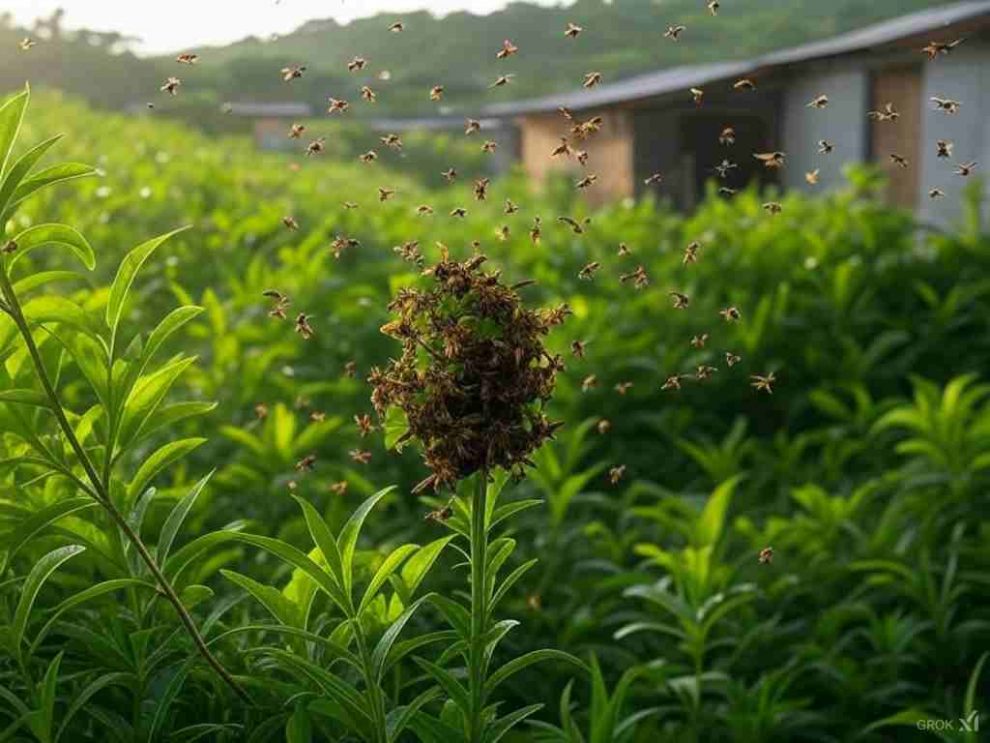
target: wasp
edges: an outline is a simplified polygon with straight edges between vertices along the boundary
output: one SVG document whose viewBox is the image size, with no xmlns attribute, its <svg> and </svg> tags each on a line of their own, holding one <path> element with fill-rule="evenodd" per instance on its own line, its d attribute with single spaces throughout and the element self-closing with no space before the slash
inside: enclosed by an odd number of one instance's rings
<svg viewBox="0 0 990 743">
<path fill-rule="evenodd" d="M 953 144 L 951 141 L 941 140 L 937 140 L 936 145 L 937 150 L 936 155 L 939 158 L 948 158 L 952 156 Z"/>
<path fill-rule="evenodd" d="M 507 215 L 513 214 L 519 211 L 519 207 L 513 202 L 510 199 L 506 198 L 504 204 L 503 213 Z"/>
<path fill-rule="evenodd" d="M 816 169 L 806 172 L 804 176 L 807 184 L 812 185 L 816 185 L 819 181 L 819 177 L 820 169 Z"/>
<path fill-rule="evenodd" d="M 778 169 L 784 166 L 785 162 L 785 152 L 775 151 L 774 152 L 762 153 L 755 153 L 754 157 L 762 162 L 767 169 Z"/>
<path fill-rule="evenodd" d="M 709 338 L 709 333 L 703 333 L 700 335 L 696 335 L 692 337 L 690 343 L 693 348 L 698 349 L 704 348 L 706 343 Z"/>
<path fill-rule="evenodd" d="M 766 375 L 751 375 L 751 386 L 758 391 L 764 391 L 772 395 L 772 385 L 776 382 L 775 373 L 771 372 Z"/>
<path fill-rule="evenodd" d="M 541 218 L 535 215 L 533 224 L 529 232 L 531 241 L 535 245 L 540 245 L 542 233 L 541 224 Z"/>
<path fill-rule="evenodd" d="M 583 31 L 583 27 L 573 23 L 568 22 L 564 31 L 564 35 L 569 38 L 576 38 Z"/>
<path fill-rule="evenodd" d="M 265 420 L 268 416 L 269 412 L 269 408 L 267 404 L 262 402 L 258 402 L 254 407 L 254 411 L 255 415 L 258 420 Z"/>
<path fill-rule="evenodd" d="M 306 69 L 306 66 L 300 65 L 291 65 L 281 69 L 281 75 L 284 82 L 289 82 L 295 79 L 301 78 Z"/>
<path fill-rule="evenodd" d="M 452 166 L 446 170 L 441 172 L 442 177 L 449 183 L 453 182 L 457 176 L 457 171 Z"/>
<path fill-rule="evenodd" d="M 741 361 L 741 357 L 732 353 L 727 351 L 725 354 L 725 359 L 726 365 L 730 368 Z"/>
<path fill-rule="evenodd" d="M 180 79 L 171 75 L 160 88 L 160 90 L 174 96 L 178 93 L 178 89 L 182 84 Z"/>
<path fill-rule="evenodd" d="M 928 195 L 930 199 L 936 199 L 944 197 L 945 194 L 943 190 L 939 188 L 933 188 L 929 190 Z"/>
<path fill-rule="evenodd" d="M 682 264 L 686 265 L 690 263 L 696 263 L 698 260 L 698 251 L 702 248 L 702 244 L 698 241 L 693 241 L 686 246 L 682 260 Z"/>
<path fill-rule="evenodd" d="M 514 74 L 506 74 L 502 75 L 499 75 L 493 83 L 488 88 L 493 88 L 502 87 L 509 84 L 513 80 L 515 76 Z"/>
<path fill-rule="evenodd" d="M 900 117 L 900 113 L 895 110 L 892 103 L 886 102 L 881 110 L 873 110 L 868 112 L 867 116 L 872 120 L 878 122 L 896 122 Z"/>
<path fill-rule="evenodd" d="M 567 138 L 561 136 L 561 143 L 554 148 L 551 153 L 551 157 L 556 157 L 562 155 L 570 157 L 572 155 L 573 151 L 568 142 Z"/>
<path fill-rule="evenodd" d="M 592 279 L 594 275 L 601 267 L 601 262 L 594 261 L 587 264 L 581 268 L 578 274 L 578 278 L 584 280 L 588 280 Z"/>
<path fill-rule="evenodd" d="M 391 24 L 388 28 L 388 30 L 394 33 L 401 33 L 404 29 L 404 23 L 400 20 L 401 21 L 396 21 Z"/>
<path fill-rule="evenodd" d="M 659 172 L 655 172 L 651 174 L 651 175 L 644 179 L 644 184 L 648 186 L 657 185 L 663 182 L 663 175 Z"/>
<path fill-rule="evenodd" d="M 725 180 L 732 170 L 736 169 L 738 165 L 724 158 L 713 170 L 718 175 L 720 179 Z"/>
<path fill-rule="evenodd" d="M 353 416 L 360 435 L 363 438 L 372 432 L 375 428 L 375 426 L 370 415 L 366 413 Z"/>
<path fill-rule="evenodd" d="M 349 102 L 343 99 L 337 99 L 330 96 L 328 111 L 329 114 L 339 113 L 343 113 L 348 110 L 350 105 Z"/>
<path fill-rule="evenodd" d="M 585 357 L 586 347 L 587 343 L 585 341 L 575 340 L 571 342 L 570 347 L 572 355 L 576 358 L 582 359 Z"/>
<path fill-rule="evenodd" d="M 762 205 L 763 209 L 772 215 L 776 215 L 782 212 L 783 208 L 782 204 L 779 202 L 775 202 L 767 202 Z"/>
<path fill-rule="evenodd" d="M 720 4 L 719 0 L 708 0 L 706 6 L 713 17 L 717 15 L 720 8 Z"/>
<path fill-rule="evenodd" d="M 495 152 L 497 147 L 497 142 L 493 140 L 486 140 L 482 145 L 481 150 L 487 154 L 491 154 Z"/>
<path fill-rule="evenodd" d="M 20 51 L 29 51 L 32 47 L 36 45 L 36 41 L 35 41 L 29 37 L 24 37 L 18 44 Z"/>
<path fill-rule="evenodd" d="M 649 285 L 649 278 L 644 266 L 640 265 L 631 273 L 620 275 L 619 279 L 621 284 L 631 280 L 636 290 L 644 288 Z"/>
<path fill-rule="evenodd" d="M 176 62 L 183 64 L 192 65 L 197 63 L 199 58 L 198 54 L 192 53 L 180 53 L 176 58 Z"/>
<path fill-rule="evenodd" d="M 910 165 L 908 159 L 896 153 L 890 153 L 889 158 L 893 164 L 902 168 L 906 168 Z"/>
<path fill-rule="evenodd" d="M 456 207 L 450 211 L 449 216 L 460 218 L 464 218 L 467 212 L 465 208 L 461 207 Z"/>
<path fill-rule="evenodd" d="M 490 183 L 490 179 L 486 177 L 476 180 L 473 186 L 473 190 L 475 199 L 480 201 L 486 199 L 487 195 L 487 189 Z"/>
<path fill-rule="evenodd" d="M 767 546 L 760 550 L 758 554 L 758 562 L 761 564 L 770 564 L 773 559 L 774 551 L 771 546 Z"/>
<path fill-rule="evenodd" d="M 308 472 L 312 471 L 315 465 L 317 458 L 315 454 L 309 454 L 295 464 L 295 469 L 300 472 Z"/>
<path fill-rule="evenodd" d="M 687 309 L 690 303 L 690 298 L 685 294 L 674 291 L 667 292 L 672 300 L 672 305 L 674 309 Z"/>
<path fill-rule="evenodd" d="M 932 97 L 930 100 L 935 104 L 935 108 L 947 114 L 956 114 L 960 109 L 962 104 L 960 102 L 950 99 L 945 99 L 937 97 Z"/>
<path fill-rule="evenodd" d="M 436 85 L 431 88 L 429 93 L 429 97 L 431 101 L 438 101 L 442 100 L 444 91 L 444 85 Z"/>
<path fill-rule="evenodd" d="M 586 392 L 598 386 L 598 381 L 596 375 L 592 374 L 585 377 L 582 381 L 582 391 Z"/>
<path fill-rule="evenodd" d="M 355 56 L 346 65 L 348 71 L 351 72 L 359 71 L 363 70 L 367 63 L 366 59 L 359 56 Z"/>
<path fill-rule="evenodd" d="M 601 435 L 605 435 L 610 431 L 612 426 L 611 422 L 607 419 L 602 418 L 598 421 L 596 425 L 597 432 Z"/>
<path fill-rule="evenodd" d="M 502 41 L 502 47 L 496 54 L 496 58 L 500 60 L 505 59 L 510 56 L 517 53 L 519 50 L 518 46 L 514 45 L 510 40 L 506 39 Z"/>
<path fill-rule="evenodd" d="M 741 314 L 737 308 L 733 306 L 729 306 L 719 311 L 719 315 L 727 322 L 735 322 L 740 320 Z"/>
<path fill-rule="evenodd" d="M 341 496 L 345 495 L 348 489 L 348 483 L 345 479 L 331 484 L 328 486 L 328 490 L 337 496 Z"/>
<path fill-rule="evenodd" d="M 807 107 L 819 109 L 823 109 L 827 107 L 829 103 L 829 99 L 827 95 L 822 94 L 817 96 L 808 103 Z"/>
<path fill-rule="evenodd" d="M 954 173 L 963 177 L 968 177 L 977 166 L 977 162 L 969 162 L 967 163 L 957 164 Z"/>
<path fill-rule="evenodd" d="M 376 160 L 378 156 L 376 150 L 370 150 L 358 156 L 362 163 L 368 164 L 372 163 Z"/>
<path fill-rule="evenodd" d="M 306 126 L 302 124 L 297 123 L 293 123 L 290 128 L 288 136 L 289 138 L 298 139 L 306 130 Z"/>
<path fill-rule="evenodd" d="M 934 60 L 940 55 L 948 55 L 951 51 L 962 43 L 964 39 L 960 38 L 950 42 L 942 42 L 930 41 L 926 46 L 921 49 L 922 53 L 926 54 L 929 60 Z"/>
<path fill-rule="evenodd" d="M 298 230 L 299 227 L 298 223 L 294 217 L 288 215 L 282 217 L 282 224 L 288 229 L 293 231 Z"/>
<path fill-rule="evenodd" d="M 325 148 L 325 137 L 319 137 L 308 144 L 306 151 L 308 156 L 311 156 L 319 154 L 323 152 Z"/>
<path fill-rule="evenodd" d="M 593 185 L 597 181 L 598 177 L 596 174 L 588 174 L 583 177 L 575 182 L 575 187 L 581 190 L 585 189 Z"/>
<path fill-rule="evenodd" d="M 433 207 L 427 204 L 424 204 L 417 206 L 416 211 L 417 215 L 422 216 L 426 216 L 433 215 L 434 211 Z"/>
<path fill-rule="evenodd" d="M 626 465 L 619 465 L 609 469 L 608 474 L 608 479 L 612 485 L 616 485 L 624 477 L 626 470 Z"/>
<path fill-rule="evenodd" d="M 742 78 L 733 83 L 733 89 L 740 91 L 752 91 L 756 89 L 756 83 L 752 79 L 746 78 Z"/>
<path fill-rule="evenodd" d="M 304 340 L 309 340 L 314 336 L 315 332 L 309 321 L 309 317 L 305 313 L 300 313 L 295 320 L 295 331 L 301 335 Z"/>
<path fill-rule="evenodd" d="M 322 411 L 317 411 L 315 410 L 310 413 L 309 420 L 315 423 L 322 423 L 326 421 L 326 413 Z"/>
<path fill-rule="evenodd" d="M 384 202 L 388 200 L 395 194 L 395 190 L 391 188 L 387 187 L 378 187 L 378 197 L 380 202 Z"/>
<path fill-rule="evenodd" d="M 348 452 L 350 457 L 354 462 L 365 465 L 369 463 L 372 457 L 372 452 L 365 450 L 353 449 Z"/>
<path fill-rule="evenodd" d="M 696 370 L 695 376 L 697 380 L 702 381 L 709 379 L 713 373 L 717 372 L 717 368 L 709 365 L 699 365 Z"/>
<path fill-rule="evenodd" d="M 371 87 L 365 85 L 360 88 L 360 94 L 362 98 L 366 101 L 370 103 L 375 103 L 377 99 L 377 95 Z"/>
<path fill-rule="evenodd" d="M 262 295 L 272 300 L 274 304 L 269 311 L 269 316 L 279 319 L 286 319 L 286 310 L 290 304 L 290 300 L 288 296 L 277 290 L 273 289 L 269 289 L 262 292 Z"/>
<path fill-rule="evenodd" d="M 676 42 L 678 41 L 681 33 L 686 30 L 686 27 L 682 25 L 668 25 L 663 35 L 664 37 Z"/>
<path fill-rule="evenodd" d="M 480 130 L 481 126 L 480 122 L 478 120 L 467 118 L 465 125 L 465 135 L 470 135 Z"/>
<path fill-rule="evenodd" d="M 585 74 L 582 85 L 586 88 L 591 88 L 601 83 L 602 79 L 602 74 L 599 72 L 590 72 Z"/>
<path fill-rule="evenodd" d="M 719 136 L 719 144 L 723 146 L 730 146 L 734 144 L 736 140 L 736 133 L 734 128 L 730 126 L 724 127 Z"/>
<path fill-rule="evenodd" d="M 386 146 L 397 151 L 402 149 L 403 145 L 401 138 L 395 134 L 387 134 L 387 135 L 380 137 L 380 141 Z"/>
<path fill-rule="evenodd" d="M 681 388 L 681 380 L 683 379 L 683 375 L 670 375 L 664 382 L 661 387 L 661 391 L 680 390 Z"/>
<path fill-rule="evenodd" d="M 629 381 L 617 383 L 614 387 L 615 391 L 620 395 L 625 396 L 629 390 L 634 386 L 634 383 Z"/>
<path fill-rule="evenodd" d="M 826 140 L 819 140 L 818 145 L 818 153 L 825 155 L 831 154 L 834 150 L 834 144 Z"/>
</svg>

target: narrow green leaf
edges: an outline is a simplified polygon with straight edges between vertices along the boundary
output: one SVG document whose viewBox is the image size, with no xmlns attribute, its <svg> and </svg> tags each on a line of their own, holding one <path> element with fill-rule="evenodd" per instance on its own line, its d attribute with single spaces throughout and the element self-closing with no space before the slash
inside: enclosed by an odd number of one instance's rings
<svg viewBox="0 0 990 743">
<path fill-rule="evenodd" d="M 364 501 L 355 511 L 343 527 L 338 539 L 338 545 L 340 552 L 344 581 L 344 590 L 349 596 L 351 589 L 352 569 L 353 559 L 360 531 L 367 516 L 377 503 L 394 490 L 394 486 L 390 486 L 379 491 Z"/>
<path fill-rule="evenodd" d="M 359 605 L 358 614 L 363 613 L 392 573 L 396 571 L 409 555 L 419 550 L 419 546 L 415 544 L 405 544 L 395 549 L 389 554 L 376 571 L 367 587 Z"/>
<path fill-rule="evenodd" d="M 372 653 L 372 668 L 376 678 L 381 681 L 384 671 L 386 660 L 391 649 L 402 630 L 426 598 L 423 597 L 412 604 L 390 625 L 376 645 Z"/>
<path fill-rule="evenodd" d="M 201 445 L 206 442 L 206 438 L 188 438 L 167 443 L 154 452 L 144 461 L 135 474 L 128 488 L 127 495 L 127 502 L 131 503 L 142 494 L 153 478 L 170 465 Z"/>
<path fill-rule="evenodd" d="M 213 475 L 213 470 L 193 486 L 190 491 L 173 507 L 160 531 L 156 553 L 159 564 L 163 564 L 167 559 L 170 549 L 179 530 L 205 486 Z"/>
<path fill-rule="evenodd" d="M 387 743 L 393 743 L 398 740 L 401 733 L 408 727 L 411 720 L 423 706 L 437 697 L 441 691 L 436 687 L 431 687 L 418 695 L 408 704 L 391 710 L 387 716 L 386 723 Z"/>
<path fill-rule="evenodd" d="M 33 194 L 46 187 L 92 175 L 96 172 L 93 167 L 82 163 L 70 162 L 48 167 L 25 179 L 13 190 L 6 208 L 9 211 Z"/>
<path fill-rule="evenodd" d="M 13 162 L 0 184 L 0 216 L 6 212 L 8 203 L 13 193 L 37 163 L 51 147 L 61 139 L 62 135 L 56 135 L 34 146 Z"/>
<path fill-rule="evenodd" d="M 338 585 L 344 588 L 348 604 L 352 601 L 350 591 L 346 586 L 350 586 L 350 577 L 344 570 L 341 556 L 338 549 L 338 545 L 325 521 L 312 505 L 305 500 L 297 496 L 293 496 L 302 508 L 307 527 L 314 544 L 320 549 Z"/>
<path fill-rule="evenodd" d="M 43 585 L 56 569 L 66 561 L 83 552 L 85 548 L 78 545 L 68 545 L 49 552 L 37 561 L 28 575 L 21 589 L 20 597 L 16 608 L 11 626 L 12 647 L 19 653 L 23 641 L 27 623 L 36 599 Z"/>
<path fill-rule="evenodd" d="M 10 154 L 14 146 L 30 97 L 30 89 L 25 86 L 25 90 L 8 99 L 0 109 L 0 175 L 6 174 Z"/>
<path fill-rule="evenodd" d="M 8 262 L 8 267 L 12 269 L 19 259 L 34 250 L 48 246 L 64 247 L 74 254 L 88 270 L 93 270 L 95 266 L 95 255 L 93 250 L 82 234 L 72 227 L 63 224 L 52 223 L 33 226 L 19 233 L 13 238 L 16 248 Z"/>
<path fill-rule="evenodd" d="M 221 569 L 220 574 L 246 591 L 258 601 L 279 622 L 284 625 L 299 626 L 299 607 L 283 595 L 278 589 L 263 584 L 245 575 L 231 570 Z"/>
<path fill-rule="evenodd" d="M 467 714 L 470 704 L 467 691 L 453 676 L 450 672 L 423 658 L 417 657 L 413 660 L 436 681 L 455 705 Z"/>
<path fill-rule="evenodd" d="M 59 740 L 66 731 L 74 716 L 87 705 L 90 699 L 97 693 L 108 686 L 117 685 L 124 687 L 130 687 L 135 679 L 131 673 L 116 672 L 105 674 L 94 679 L 85 686 L 75 697 L 62 717 L 60 726 L 56 732 L 54 739 L 55 743 Z"/>
<path fill-rule="evenodd" d="M 569 653 L 553 649 L 542 649 L 529 652 L 509 661 L 489 676 L 486 686 L 486 690 L 490 693 L 511 676 L 531 665 L 549 660 L 563 661 L 574 665 L 584 670 L 588 670 L 585 663 Z"/>
<path fill-rule="evenodd" d="M 513 727 L 542 708 L 544 704 L 534 704 L 513 711 L 499 719 L 489 727 L 484 736 L 484 743 L 496 743 Z"/>
<path fill-rule="evenodd" d="M 10 543 L 5 545 L 11 559 L 22 546 L 27 543 L 38 533 L 65 517 L 82 510 L 95 507 L 97 503 L 91 498 L 87 496 L 76 496 L 57 501 L 31 514 L 18 523 L 13 532 L 14 537 Z"/>
<path fill-rule="evenodd" d="M 152 239 L 134 248 L 122 261 L 111 287 L 106 312 L 106 321 L 111 333 L 111 338 L 115 338 L 117 329 L 123 312 L 126 299 L 135 278 L 142 266 L 156 249 L 168 239 L 187 228 L 181 228 Z"/>
</svg>

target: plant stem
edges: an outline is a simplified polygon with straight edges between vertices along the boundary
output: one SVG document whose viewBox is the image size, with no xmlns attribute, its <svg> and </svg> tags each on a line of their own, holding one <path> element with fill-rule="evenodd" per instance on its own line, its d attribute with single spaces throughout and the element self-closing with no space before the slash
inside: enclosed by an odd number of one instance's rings
<svg viewBox="0 0 990 743">
<path fill-rule="evenodd" d="M 161 591 L 174 608 L 201 656 L 237 695 L 243 700 L 250 703 L 250 698 L 245 691 L 208 648 L 194 621 L 175 590 L 140 537 L 131 527 L 111 499 L 107 483 L 100 478 L 91 460 L 83 448 L 66 416 L 57 392 L 47 372 L 45 365 L 7 274 L 6 265 L 0 268 L 0 287 L 6 301 L 6 310 L 17 326 L 20 334 L 24 340 L 42 386 L 51 404 L 52 410 L 65 437 L 76 456 L 88 479 L 92 490 L 89 494 L 101 505 L 133 545 L 155 579 Z"/>
<path fill-rule="evenodd" d="M 371 699 L 374 731 L 373 732 L 375 743 L 387 743 L 387 725 L 384 701 L 374 674 L 371 657 L 364 632 L 360 625 L 360 621 L 355 615 L 351 620 L 355 636 L 359 649 L 367 691 Z"/>
<path fill-rule="evenodd" d="M 469 743 L 481 743 L 484 730 L 483 715 L 485 700 L 484 686 L 486 678 L 485 642 L 488 625 L 487 558 L 487 505 L 486 501 L 488 474 L 487 467 L 479 471 L 471 509 L 470 555 L 471 559 L 471 631 L 469 653 L 469 683 L 470 699 L 469 722 Z"/>
</svg>

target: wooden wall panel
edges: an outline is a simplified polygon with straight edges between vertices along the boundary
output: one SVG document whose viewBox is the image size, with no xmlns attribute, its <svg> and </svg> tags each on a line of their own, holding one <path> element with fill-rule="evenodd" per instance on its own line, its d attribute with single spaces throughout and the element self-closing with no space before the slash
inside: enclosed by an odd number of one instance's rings
<svg viewBox="0 0 990 743">
<path fill-rule="evenodd" d="M 887 103 L 891 103 L 900 116 L 896 121 L 871 122 L 870 142 L 872 159 L 891 178 L 887 196 L 892 204 L 912 209 L 917 206 L 922 155 L 920 141 L 921 137 L 922 87 L 921 70 L 918 66 L 892 68 L 875 72 L 872 79 L 871 110 L 882 110 Z M 903 168 L 893 163 L 890 156 L 893 152 L 908 159 L 908 167 Z"/>
<path fill-rule="evenodd" d="M 577 180 L 585 170 L 598 176 L 598 181 L 584 192 L 591 203 L 599 204 L 607 201 L 635 195 L 635 176 L 633 170 L 633 130 L 631 113 L 623 108 L 601 111 L 576 114 L 577 118 L 584 120 L 596 115 L 604 117 L 600 131 L 587 140 L 571 142 L 573 148 L 588 150 L 589 156 L 587 168 L 583 170 L 574 158 L 559 157 L 551 158 L 550 153 L 569 132 L 570 124 L 558 113 L 526 116 L 519 119 L 521 158 L 524 170 L 535 183 L 542 184 L 552 172 L 566 172 L 569 178 Z"/>
</svg>

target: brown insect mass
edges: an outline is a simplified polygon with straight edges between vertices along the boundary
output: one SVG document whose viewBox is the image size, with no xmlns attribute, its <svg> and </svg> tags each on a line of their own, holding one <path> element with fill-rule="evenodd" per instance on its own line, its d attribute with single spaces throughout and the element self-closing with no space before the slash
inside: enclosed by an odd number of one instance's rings
<svg viewBox="0 0 990 743">
<path fill-rule="evenodd" d="M 540 311 L 526 309 L 515 289 L 502 284 L 499 273 L 481 270 L 486 258 L 480 254 L 460 263 L 444 255 L 438 264 L 422 272 L 433 280 L 432 289 L 402 289 L 388 307 L 395 317 L 381 331 L 402 342 L 402 354 L 382 369 L 375 368 L 368 379 L 373 387 L 372 402 L 380 417 L 387 418 L 390 411 L 402 411 L 409 427 L 398 443 L 416 439 L 423 448 L 424 461 L 433 473 L 418 485 L 417 489 L 450 485 L 487 466 L 518 471 L 530 464 L 530 456 L 560 426 L 545 416 L 544 405 L 551 397 L 558 372 L 564 367 L 561 358 L 548 352 L 542 339 L 570 313 L 566 306 Z"/>
</svg>

